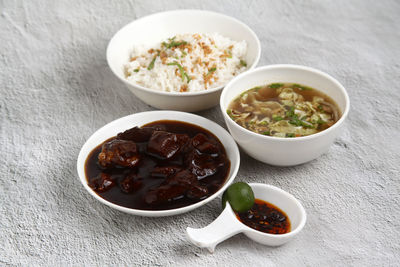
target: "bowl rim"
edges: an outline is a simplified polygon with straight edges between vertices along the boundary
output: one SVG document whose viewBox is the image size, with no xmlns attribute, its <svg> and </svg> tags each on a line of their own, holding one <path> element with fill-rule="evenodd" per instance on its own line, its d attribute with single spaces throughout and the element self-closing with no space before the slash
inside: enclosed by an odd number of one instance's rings
<svg viewBox="0 0 400 267">
<path fill-rule="evenodd" d="M 246 227 L 244 231 L 245 233 L 248 232 L 259 234 L 264 237 L 272 238 L 277 239 L 287 238 L 293 236 L 297 234 L 302 230 L 305 225 L 307 217 L 307 214 L 304 207 L 298 199 L 288 192 L 278 187 L 269 184 L 259 183 L 248 183 L 252 187 L 260 187 L 267 190 L 271 190 L 279 192 L 279 194 L 284 195 L 284 197 L 291 200 L 296 206 L 296 207 L 300 212 L 301 216 L 300 221 L 297 227 L 284 234 L 275 234 L 265 233 L 254 229 L 246 225 L 238 219 L 239 224 L 240 223 Z M 279 204 L 275 205 L 280 209 Z M 262 200 L 267 201 L 261 198 L 259 198 Z M 287 212 L 283 210 L 285 213 Z M 233 213 L 233 208 L 232 211 Z M 292 222 L 291 225 L 292 227 Z"/>
<path fill-rule="evenodd" d="M 153 217 L 158 217 L 175 215 L 190 211 L 204 205 L 219 196 L 235 179 L 239 169 L 240 163 L 240 155 L 238 147 L 231 135 L 221 126 L 215 122 L 201 116 L 190 113 L 177 111 L 165 110 L 159 110 L 157 111 L 149 111 L 136 113 L 119 118 L 108 123 L 97 130 L 88 138 L 81 148 L 77 160 L 77 168 L 78 178 L 86 190 L 96 199 L 102 203 L 110 207 L 120 211 L 135 215 Z M 89 187 L 86 176 L 85 169 L 85 165 L 87 157 L 83 157 L 87 150 L 90 153 L 95 147 L 89 146 L 90 140 L 100 133 L 107 130 L 115 124 L 119 124 L 123 121 L 149 114 L 166 114 L 171 115 L 172 121 L 177 113 L 186 117 L 187 117 L 187 121 L 177 119 L 177 121 L 182 121 L 196 125 L 202 128 L 207 128 L 191 121 L 191 118 L 195 118 L 211 125 L 224 135 L 223 137 L 219 137 L 209 128 L 206 129 L 214 134 L 222 143 L 221 139 L 229 143 L 232 151 L 229 155 L 227 150 L 226 152 L 231 163 L 230 166 L 230 170 L 232 170 L 232 175 L 228 176 L 224 185 L 212 195 L 200 201 L 190 205 L 178 208 L 165 210 L 143 210 L 130 208 L 118 205 L 101 197 Z M 156 119 L 145 122 L 144 124 L 159 120 L 164 120 L 162 119 Z M 233 157 L 237 159 L 236 163 L 232 161 Z M 132 125 L 127 125 L 128 130 Z"/>
<path fill-rule="evenodd" d="M 350 108 L 350 100 L 347 92 L 345 88 L 334 78 L 330 75 L 324 72 L 314 68 L 306 66 L 301 65 L 287 64 L 276 64 L 272 65 L 261 66 L 256 68 L 245 72 L 240 74 L 231 80 L 225 87 L 222 91 L 220 99 L 220 109 L 224 117 L 226 122 L 230 122 L 231 124 L 236 125 L 234 127 L 245 133 L 258 138 L 263 138 L 266 140 L 281 142 L 294 142 L 310 140 L 314 139 L 327 134 L 332 131 L 341 126 L 345 120 L 349 112 Z M 249 130 L 239 125 L 228 116 L 224 107 L 224 100 L 228 90 L 237 82 L 237 80 L 243 79 L 247 76 L 257 72 L 262 72 L 267 71 L 274 69 L 294 69 L 307 72 L 311 72 L 315 74 L 319 75 L 331 81 L 335 85 L 338 87 L 345 99 L 345 108 L 339 120 L 333 125 L 327 129 L 317 133 L 305 136 L 293 138 L 275 137 L 264 135 L 259 134 Z"/>
<path fill-rule="evenodd" d="M 216 12 L 206 10 L 186 9 L 178 9 L 176 10 L 172 10 L 159 12 L 148 15 L 137 19 L 132 21 L 121 28 L 116 32 L 110 40 L 107 46 L 106 53 L 107 63 L 109 67 L 115 76 L 122 81 L 127 85 L 135 87 L 135 89 L 141 90 L 149 93 L 153 93 L 158 95 L 175 96 L 181 96 L 185 97 L 209 94 L 221 90 L 229 83 L 229 81 L 223 85 L 206 90 L 193 92 L 168 92 L 160 91 L 142 86 L 128 80 L 121 76 L 112 68 L 110 63 L 112 58 L 111 51 L 111 47 L 115 41 L 115 40 L 121 32 L 130 27 L 134 24 L 140 21 L 152 19 L 153 17 L 160 16 L 167 14 L 173 15 L 179 13 L 191 13 L 191 12 L 207 14 L 222 17 L 235 23 L 239 24 L 247 30 L 256 42 L 257 55 L 254 61 L 249 68 L 244 71 L 245 72 L 255 68 L 258 63 L 260 59 L 261 53 L 261 44 L 259 39 L 255 32 L 247 25 L 241 21 L 233 17 L 223 14 Z"/>
</svg>

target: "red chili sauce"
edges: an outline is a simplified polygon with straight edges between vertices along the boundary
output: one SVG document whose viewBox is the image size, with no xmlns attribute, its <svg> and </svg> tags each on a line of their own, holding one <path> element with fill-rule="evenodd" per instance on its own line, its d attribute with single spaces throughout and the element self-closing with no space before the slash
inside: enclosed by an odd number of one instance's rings
<svg viewBox="0 0 400 267">
<path fill-rule="evenodd" d="M 237 218 L 243 223 L 248 226 L 254 229 L 265 233 L 274 234 L 284 234 L 290 232 L 291 228 L 290 221 L 286 213 L 274 205 L 265 201 L 259 199 L 255 199 L 255 202 L 252 208 L 246 212 L 236 213 Z"/>
</svg>

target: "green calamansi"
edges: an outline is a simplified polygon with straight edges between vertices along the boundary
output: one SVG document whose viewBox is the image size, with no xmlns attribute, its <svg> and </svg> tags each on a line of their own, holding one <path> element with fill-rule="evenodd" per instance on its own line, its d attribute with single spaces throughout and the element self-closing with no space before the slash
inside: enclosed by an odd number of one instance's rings
<svg viewBox="0 0 400 267">
<path fill-rule="evenodd" d="M 237 212 L 244 212 L 248 210 L 253 206 L 254 202 L 254 194 L 251 187 L 246 183 L 242 182 L 238 182 L 229 186 L 227 190 L 223 193 L 222 200 L 222 205 L 223 209 L 224 209 L 226 205 L 226 201 L 230 201 L 229 202 L 233 210 Z"/>
</svg>

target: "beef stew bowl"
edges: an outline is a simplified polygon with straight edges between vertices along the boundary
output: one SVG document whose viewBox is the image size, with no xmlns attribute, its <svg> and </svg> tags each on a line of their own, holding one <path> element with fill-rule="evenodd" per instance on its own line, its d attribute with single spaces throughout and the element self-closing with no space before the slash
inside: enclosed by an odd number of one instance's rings
<svg viewBox="0 0 400 267">
<path fill-rule="evenodd" d="M 226 130 L 217 124 L 205 118 L 189 113 L 174 111 L 149 111 L 134 114 L 113 121 L 96 131 L 84 144 L 78 156 L 77 165 L 78 176 L 85 189 L 95 198 L 102 203 L 121 211 L 136 215 L 154 217 L 174 215 L 190 211 L 207 203 L 222 193 L 233 181 L 237 173 L 240 162 L 240 155 L 236 143 Z"/>
<path fill-rule="evenodd" d="M 350 108 L 350 103 L 348 95 L 344 87 L 335 79 L 329 75 L 313 68 L 302 66 L 284 64 L 260 67 L 242 74 L 233 79 L 223 90 L 220 100 L 220 108 L 230 133 L 242 149 L 253 158 L 268 164 L 279 166 L 289 166 L 301 164 L 317 158 L 322 154 L 326 152 L 335 139 L 340 133 Z"/>
<path fill-rule="evenodd" d="M 218 105 L 219 97 L 223 87 L 228 81 L 239 73 L 255 67 L 259 60 L 261 52 L 260 42 L 256 34 L 244 23 L 234 18 L 218 13 L 202 10 L 176 10 L 157 13 L 138 19 L 121 28 L 111 39 L 107 48 L 107 61 L 110 68 L 117 78 L 126 85 L 131 92 L 144 102 L 158 109 L 192 112 L 207 109 Z M 245 47 L 239 44 L 245 42 Z M 233 66 L 240 66 L 238 70 Z"/>
</svg>

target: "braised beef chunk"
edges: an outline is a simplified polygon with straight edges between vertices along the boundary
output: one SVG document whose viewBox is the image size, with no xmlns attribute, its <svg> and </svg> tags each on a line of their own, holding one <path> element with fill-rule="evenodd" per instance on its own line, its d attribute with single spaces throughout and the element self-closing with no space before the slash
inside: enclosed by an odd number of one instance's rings
<svg viewBox="0 0 400 267">
<path fill-rule="evenodd" d="M 118 139 L 134 141 L 135 142 L 147 142 L 150 138 L 154 131 L 156 130 L 160 131 L 165 129 L 165 127 L 157 126 L 159 127 L 141 127 L 143 128 L 135 127 L 118 134 L 117 137 Z"/>
<path fill-rule="evenodd" d="M 149 190 L 145 197 L 145 202 L 151 205 L 163 203 L 189 195 L 193 198 L 200 198 L 206 195 L 208 191 L 200 186 L 198 181 L 194 174 L 187 170 L 183 170 L 166 179 L 159 187 Z"/>
<path fill-rule="evenodd" d="M 94 179 L 91 180 L 89 184 L 89 185 L 94 191 L 99 192 L 104 192 L 108 190 L 115 185 L 115 181 L 113 180 L 109 174 L 104 173 L 100 173 L 100 175 Z"/>
<path fill-rule="evenodd" d="M 223 158 L 215 158 L 211 155 L 207 154 L 202 154 L 195 152 L 188 157 L 189 160 L 190 158 L 189 167 L 194 174 L 200 179 L 202 179 L 206 177 L 214 175 L 218 170 L 218 168 L 223 166 L 224 162 Z"/>
<path fill-rule="evenodd" d="M 169 184 L 181 184 L 185 186 L 186 187 L 188 187 L 194 184 L 197 184 L 198 182 L 197 178 L 188 170 L 183 170 L 176 173 L 176 174 L 168 178 L 166 181 Z"/>
<path fill-rule="evenodd" d="M 185 187 L 178 185 L 173 186 L 169 185 L 162 185 L 154 189 L 150 189 L 146 194 L 144 198 L 146 204 L 153 206 L 161 204 L 166 202 L 171 201 L 179 196 L 182 196 L 185 191 Z"/>
<path fill-rule="evenodd" d="M 137 151 L 137 147 L 134 142 L 125 140 L 114 139 L 105 143 L 102 147 L 102 149 L 98 156 L 98 161 L 100 165 L 105 168 L 124 167 L 134 168 L 139 162 L 139 155 Z"/>
<path fill-rule="evenodd" d="M 187 192 L 186 196 L 191 199 L 201 199 L 208 195 L 208 189 L 206 186 L 200 185 L 195 185 Z"/>
<path fill-rule="evenodd" d="M 170 159 L 179 152 L 182 148 L 186 146 L 190 139 L 188 135 L 184 134 L 176 134 L 163 131 L 154 131 L 148 143 L 147 148 L 147 152 L 151 155 L 155 156 L 162 159 Z"/>
<path fill-rule="evenodd" d="M 151 172 L 151 176 L 154 177 L 162 178 L 166 178 L 172 175 L 181 170 L 181 167 L 173 166 L 161 166 L 163 167 L 157 166 Z"/>
<path fill-rule="evenodd" d="M 193 137 L 192 142 L 193 147 L 194 147 L 202 153 L 212 154 L 216 154 L 220 151 L 219 150 L 216 144 L 215 144 L 203 134 L 201 133 L 200 133 Z"/>
<path fill-rule="evenodd" d="M 131 193 L 138 190 L 142 185 L 141 177 L 140 179 L 137 174 L 129 174 L 121 181 L 120 186 L 122 191 L 126 193 Z"/>
</svg>

